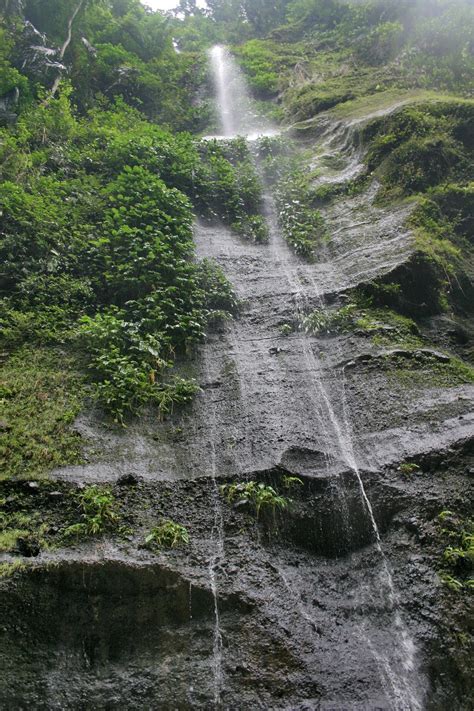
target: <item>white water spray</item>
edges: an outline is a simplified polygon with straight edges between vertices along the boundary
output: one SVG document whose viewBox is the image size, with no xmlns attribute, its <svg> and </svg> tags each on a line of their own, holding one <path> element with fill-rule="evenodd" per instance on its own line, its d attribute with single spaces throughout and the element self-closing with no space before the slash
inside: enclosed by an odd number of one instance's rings
<svg viewBox="0 0 474 711">
<path fill-rule="evenodd" d="M 217 107 L 220 124 L 220 134 L 215 138 L 230 138 L 242 135 L 249 139 L 277 134 L 266 119 L 258 114 L 248 92 L 244 77 L 229 52 L 225 47 L 218 45 L 212 48 L 209 53 L 210 64 L 215 90 Z"/>
</svg>

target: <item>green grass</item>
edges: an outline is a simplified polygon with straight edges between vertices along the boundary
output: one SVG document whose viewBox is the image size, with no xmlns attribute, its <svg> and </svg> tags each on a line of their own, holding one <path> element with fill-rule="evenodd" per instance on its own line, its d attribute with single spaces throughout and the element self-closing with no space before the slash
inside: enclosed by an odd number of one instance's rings
<svg viewBox="0 0 474 711">
<path fill-rule="evenodd" d="M 473 104 L 472 100 L 463 98 L 453 94 L 426 90 L 413 89 L 407 90 L 394 88 L 368 95 L 361 96 L 337 105 L 328 112 L 338 118 L 343 118 L 349 120 L 363 119 L 371 114 L 378 112 L 388 113 L 406 105 L 414 105 L 429 102 L 435 103 L 452 102 L 463 104 Z"/>
<path fill-rule="evenodd" d="M 9 552 L 15 548 L 18 537 L 23 536 L 27 536 L 29 532 L 27 529 L 8 529 L 0 532 L 0 552 Z"/>
<path fill-rule="evenodd" d="M 25 478 L 43 477 L 52 468 L 80 462 L 82 444 L 80 436 L 72 430 L 71 426 L 80 409 L 83 398 L 83 386 L 74 357 L 53 349 L 24 347 L 5 361 L 0 374 L 0 402 L 2 412 L 0 438 L 0 478 L 5 479 L 12 477 Z"/>
</svg>

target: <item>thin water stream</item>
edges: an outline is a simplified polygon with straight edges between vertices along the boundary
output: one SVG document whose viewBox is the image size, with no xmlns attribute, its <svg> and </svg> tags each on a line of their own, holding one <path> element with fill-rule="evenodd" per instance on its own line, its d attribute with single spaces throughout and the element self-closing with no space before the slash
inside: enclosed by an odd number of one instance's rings
<svg viewBox="0 0 474 711">
<path fill-rule="evenodd" d="M 317 419 L 324 439 L 334 443 L 335 451 L 330 455 L 343 462 L 356 478 L 362 500 L 369 520 L 380 562 L 380 584 L 378 590 L 367 590 L 372 604 L 377 597 L 381 609 L 385 610 L 394 644 L 392 650 L 380 649 L 377 645 L 377 641 L 371 638 L 364 620 L 360 625 L 361 635 L 377 663 L 392 711 L 420 711 L 422 707 L 420 690 L 417 686 L 416 653 L 415 646 L 400 613 L 400 604 L 389 565 L 383 550 L 380 532 L 376 520 L 372 504 L 361 476 L 354 449 L 349 415 L 345 393 L 345 372 L 341 371 L 338 385 L 339 401 L 336 406 L 333 401 L 334 394 L 325 382 L 323 368 L 313 350 L 311 338 L 301 329 L 297 337 L 301 348 L 301 355 L 310 379 L 307 394 L 317 415 Z M 255 118 L 243 77 L 228 51 L 222 47 L 216 47 L 210 52 L 211 65 L 215 83 L 222 135 L 227 138 L 243 133 L 249 139 L 259 135 L 268 135 L 274 133 L 274 129 L 260 119 Z M 265 198 L 265 215 L 270 231 L 269 260 L 281 267 L 295 301 L 295 317 L 300 323 L 309 309 L 308 298 L 308 288 L 303 282 L 293 255 L 279 233 L 277 211 L 271 194 L 267 191 Z M 311 295 L 324 309 L 324 302 L 320 295 L 316 279 L 310 274 Z M 286 587 L 291 594 L 291 586 L 283 572 L 278 571 Z M 215 564 L 210 567 L 211 583 L 215 588 Z M 344 486 L 339 481 L 338 486 L 344 510 Z M 216 636 L 216 647 L 222 646 L 222 640 Z M 216 593 L 216 625 L 219 625 Z M 312 618 L 302 611 L 302 615 L 310 622 Z M 304 280 L 308 282 L 308 269 L 304 273 Z M 216 531 L 219 523 L 216 518 Z"/>
<path fill-rule="evenodd" d="M 221 627 L 218 594 L 218 569 L 224 558 L 224 530 L 221 500 L 217 482 L 216 451 L 216 412 L 215 405 L 211 404 L 209 428 L 210 463 L 210 472 L 212 489 L 211 493 L 214 516 L 211 538 L 212 553 L 209 559 L 208 569 L 211 589 L 214 602 L 214 618 L 213 657 L 213 693 L 215 706 L 219 706 L 221 701 L 221 693 L 223 685 L 223 643 Z M 210 381 L 210 374 L 208 369 L 207 376 Z"/>
</svg>

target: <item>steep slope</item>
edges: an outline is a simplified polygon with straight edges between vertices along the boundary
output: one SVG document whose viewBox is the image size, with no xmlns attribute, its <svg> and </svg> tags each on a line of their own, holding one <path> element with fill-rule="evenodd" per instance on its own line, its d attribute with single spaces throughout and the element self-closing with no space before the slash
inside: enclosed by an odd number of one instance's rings
<svg viewBox="0 0 474 711">
<path fill-rule="evenodd" d="M 417 91 L 364 92 L 354 101 L 338 89 L 335 109 L 311 104 L 309 116 L 279 132 L 255 112 L 233 59 L 222 49 L 215 53 L 229 88 L 220 112 L 249 113 L 236 123 L 265 137 L 248 141 L 229 135 L 203 141 L 157 128 L 120 102 L 135 100 L 122 85 L 122 100 L 77 118 L 63 91 L 3 134 L 35 171 L 31 182 L 3 156 L 2 169 L 9 171 L 3 222 L 8 245 L 22 243 L 28 270 L 38 259 L 27 247 L 40 245 L 39 273 L 25 275 L 8 247 L 9 289 L 5 288 L 7 421 L 0 423 L 8 475 L 2 483 L 2 514 L 0 606 L 3 623 L 0 699 L 5 708 L 65 709 L 218 708 L 443 710 L 470 708 L 469 601 L 472 546 L 470 496 L 473 467 L 474 372 L 471 366 L 473 292 L 471 231 L 472 101 Z M 106 32 L 122 34 L 130 22 L 149 28 L 135 2 L 124 16 L 112 2 Z M 69 227 L 59 219 L 57 191 L 73 204 Z M 90 287 L 70 294 L 58 270 Z M 300 41 L 306 19 L 278 31 Z M 98 32 L 104 19 L 92 2 L 88 23 Z M 288 87 L 293 110 L 308 105 Z M 185 24 L 210 20 L 189 11 Z M 59 114 L 59 137 L 46 121 Z M 194 211 L 194 248 L 190 242 L 191 201 Z M 306 70 L 292 64 L 296 85 Z M 86 337 L 77 338 L 77 322 L 82 318 Z M 32 402 L 39 429 L 25 410 Z M 31 201 L 40 195 L 38 220 Z M 26 227 L 18 211 L 28 207 Z M 131 386 L 130 364 L 139 377 Z"/>
</svg>

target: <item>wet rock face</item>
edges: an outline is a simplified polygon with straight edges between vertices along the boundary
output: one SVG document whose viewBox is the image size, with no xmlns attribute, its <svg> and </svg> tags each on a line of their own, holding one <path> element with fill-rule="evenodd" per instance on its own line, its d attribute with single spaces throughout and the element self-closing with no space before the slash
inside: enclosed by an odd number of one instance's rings
<svg viewBox="0 0 474 711">
<path fill-rule="evenodd" d="M 66 68 L 60 59 L 60 51 L 58 48 L 49 46 L 48 39 L 43 33 L 39 32 L 31 22 L 25 20 L 22 38 L 17 47 L 17 52 L 16 63 L 21 71 L 29 77 L 40 81 L 46 85 L 56 78 L 58 74 L 64 73 Z"/>
<path fill-rule="evenodd" d="M 472 434 L 472 385 L 456 380 L 445 386 L 429 372 L 428 360 L 441 369 L 448 365 L 436 347 L 409 358 L 402 347 L 380 347 L 365 335 L 349 331 L 330 337 L 306 334 L 299 326 L 303 315 L 330 302 L 336 307 L 354 286 L 404 270 L 413 279 L 413 244 L 405 225 L 407 207 L 379 208 L 374 201 L 377 185 L 362 194 L 342 198 L 325 209 L 331 241 L 314 265 L 300 261 L 280 238 L 269 195 L 270 245 L 244 243 L 222 227 L 196 225 L 198 256 L 217 258 L 243 302 L 239 317 L 219 331 L 211 332 L 193 362 L 181 365 L 186 376 L 195 376 L 202 389 L 192 405 L 162 422 L 151 412 L 125 429 L 104 428 L 93 412 L 81 418 L 77 426 L 91 445 L 83 465 L 54 472 L 57 487 L 110 483 L 133 534 L 126 539 L 85 542 L 72 551 L 41 552 L 34 569 L 6 582 L 1 598 L 5 633 L 1 662 L 7 671 L 0 681 L 0 700 L 6 708 L 242 708 L 415 711 L 468 710 L 466 662 L 453 649 L 453 629 L 464 626 L 463 617 L 435 574 L 444 549 L 435 543 L 439 511 L 467 508 Z M 284 510 L 255 513 L 251 506 L 229 504 L 219 492 L 219 485 L 236 481 L 260 481 L 292 500 Z M 349 125 L 325 123 L 318 135 L 317 154 L 341 153 L 342 180 L 360 171 L 360 148 Z M 180 522 L 190 533 L 189 547 L 159 553 L 142 550 L 143 539 L 162 517 Z M 294 490 L 284 490 L 284 475 L 302 480 Z M 416 470 L 398 468 L 405 461 L 418 466 Z"/>
<path fill-rule="evenodd" d="M 223 496 L 213 503 L 213 483 L 206 479 L 171 483 L 137 480 L 131 487 L 118 483 L 114 490 L 120 509 L 133 524 L 135 535 L 127 541 L 91 541 L 35 559 L 32 568 L 2 583 L 0 614 L 2 621 L 0 704 L 4 708 L 75 709 L 89 704 L 98 709 L 181 708 L 307 708 L 392 709 L 391 685 L 402 673 L 408 658 L 393 611 L 390 587 L 371 524 L 350 471 L 335 477 L 305 477 L 291 495 L 293 501 L 284 512 L 262 511 L 258 517 L 249 507 L 228 504 Z M 452 620 L 444 617 L 442 592 L 435 578 L 429 545 L 433 534 L 424 523 L 435 518 L 444 495 L 443 467 L 450 469 L 450 500 L 465 496 L 466 479 L 462 462 L 467 450 L 446 452 L 439 461 L 419 459 L 420 473 L 405 482 L 392 470 L 379 474 L 361 473 L 383 541 L 404 621 L 415 641 L 423 672 L 415 673 L 418 693 L 425 695 L 425 668 L 429 673 L 433 686 L 424 708 L 439 711 L 447 694 L 463 709 L 463 689 L 454 660 L 447 677 L 441 661 L 446 652 L 440 642 Z M 190 533 L 190 545 L 161 553 L 147 551 L 140 545 L 151 525 L 165 515 L 184 524 Z M 294 473 L 281 469 L 252 473 L 251 477 L 282 492 L 282 478 Z M 224 549 L 215 559 L 219 632 L 223 646 L 215 653 L 216 611 L 209 569 L 221 541 Z M 215 529 L 216 510 L 223 519 L 219 535 Z M 56 501 L 49 496 L 51 510 L 56 510 Z M 220 702 L 214 703 L 217 685 Z"/>
<path fill-rule="evenodd" d="M 213 708 L 215 698 L 214 599 L 210 590 L 195 586 L 178 573 L 156 564 L 136 565 L 116 561 L 100 562 L 64 562 L 46 569 L 39 568 L 28 574 L 2 594 L 1 610 L 3 622 L 2 665 L 3 673 L 0 682 L 0 700 L 3 708 L 67 709 L 84 708 L 110 709 L 173 708 Z M 296 679 L 282 679 L 283 672 L 297 671 L 300 666 L 264 621 L 252 618 L 252 606 L 235 595 L 224 595 L 219 600 L 224 648 L 227 654 L 225 698 L 229 708 L 240 708 L 246 702 L 262 709 L 270 694 L 282 697 L 299 695 L 296 686 L 309 687 L 297 672 Z"/>
<path fill-rule="evenodd" d="M 159 703 L 160 707 L 191 706 L 194 699 L 206 698 L 211 683 L 208 672 L 212 650 L 214 603 L 209 591 L 194 587 L 175 573 L 157 566 L 131 567 L 119 562 L 104 563 L 63 563 L 48 570 L 37 570 L 25 578 L 12 593 L 2 596 L 2 619 L 5 623 L 3 642 L 8 658 L 0 684 L 0 696 L 3 708 L 15 708 L 27 705 L 32 708 L 77 708 L 86 701 L 91 708 L 140 708 L 140 704 Z M 229 627 L 246 614 L 241 607 L 229 613 Z M 16 645 L 19 629 L 22 634 L 22 645 Z"/>
</svg>

